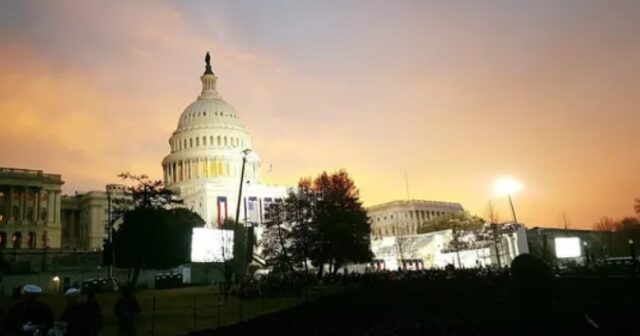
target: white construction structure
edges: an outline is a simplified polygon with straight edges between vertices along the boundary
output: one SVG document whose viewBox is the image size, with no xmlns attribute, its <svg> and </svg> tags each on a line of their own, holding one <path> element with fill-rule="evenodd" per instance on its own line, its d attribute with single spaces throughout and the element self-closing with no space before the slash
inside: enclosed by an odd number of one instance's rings
<svg viewBox="0 0 640 336">
<path fill-rule="evenodd" d="M 504 266 L 510 265 L 511 261 L 518 255 L 529 252 L 524 226 L 510 224 L 510 229 L 502 232 L 496 240 L 478 240 L 471 234 L 463 236 L 460 240 L 466 240 L 468 248 L 453 249 L 451 245 L 453 238 L 452 230 L 435 231 L 430 233 L 376 238 L 372 238 L 371 246 L 374 257 L 372 268 L 378 271 L 387 270 L 391 271 L 400 270 L 441 269 L 450 264 L 458 268 L 468 268 Z"/>
</svg>

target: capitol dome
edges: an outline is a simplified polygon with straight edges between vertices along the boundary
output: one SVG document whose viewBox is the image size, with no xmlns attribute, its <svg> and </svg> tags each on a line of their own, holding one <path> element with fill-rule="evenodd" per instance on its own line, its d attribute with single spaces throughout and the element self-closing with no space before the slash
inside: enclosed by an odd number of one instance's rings
<svg viewBox="0 0 640 336">
<path fill-rule="evenodd" d="M 164 174 L 165 185 L 169 188 L 179 191 L 183 194 L 197 188 L 204 182 L 224 183 L 226 181 L 238 181 L 242 165 L 243 151 L 248 152 L 252 149 L 252 138 L 241 123 L 235 108 L 222 99 L 217 90 L 217 77 L 211 69 L 209 52 L 207 52 L 205 73 L 200 77 L 202 84 L 202 90 L 196 101 L 188 105 L 180 116 L 177 127 L 169 140 L 170 154 L 165 157 L 162 163 Z M 252 152 L 245 167 L 245 179 L 259 183 L 259 173 L 260 161 L 256 154 Z"/>
</svg>

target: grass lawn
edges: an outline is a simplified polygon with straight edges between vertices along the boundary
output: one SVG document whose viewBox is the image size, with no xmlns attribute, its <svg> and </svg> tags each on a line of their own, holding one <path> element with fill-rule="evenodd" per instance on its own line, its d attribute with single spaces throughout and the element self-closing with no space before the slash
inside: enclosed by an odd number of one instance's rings
<svg viewBox="0 0 640 336">
<path fill-rule="evenodd" d="M 301 296 L 243 300 L 231 296 L 225 304 L 216 287 L 208 286 L 204 287 L 192 287 L 176 289 L 150 290 L 137 291 L 136 296 L 141 306 L 142 313 L 138 321 L 138 327 L 139 335 L 151 335 L 152 327 L 155 335 L 183 335 L 190 331 L 204 329 L 216 328 L 220 325 L 227 325 L 259 315 L 280 310 L 300 303 L 305 299 Z M 105 325 L 101 335 L 116 335 L 117 327 L 113 309 L 118 293 L 97 294 L 97 298 L 100 303 Z M 62 295 L 44 294 L 41 299 L 53 308 L 56 319 L 62 313 L 65 304 Z M 5 313 L 12 301 L 5 297 L 2 303 Z M 154 298 L 155 298 L 155 314 L 152 314 Z"/>
</svg>

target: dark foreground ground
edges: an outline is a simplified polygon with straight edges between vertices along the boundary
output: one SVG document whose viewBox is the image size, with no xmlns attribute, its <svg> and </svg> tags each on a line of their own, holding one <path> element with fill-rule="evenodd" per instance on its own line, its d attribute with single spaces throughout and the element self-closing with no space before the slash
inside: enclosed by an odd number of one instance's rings
<svg viewBox="0 0 640 336">
<path fill-rule="evenodd" d="M 207 330 L 190 334 L 194 336 L 217 335 L 464 335 L 640 335 L 640 300 L 637 289 L 629 279 L 573 278 L 555 278 L 546 285 L 534 283 L 516 285 L 510 278 L 460 278 L 454 279 L 361 279 L 342 294 L 315 300 L 287 310 L 256 318 L 246 322 L 213 330 Z"/>
</svg>

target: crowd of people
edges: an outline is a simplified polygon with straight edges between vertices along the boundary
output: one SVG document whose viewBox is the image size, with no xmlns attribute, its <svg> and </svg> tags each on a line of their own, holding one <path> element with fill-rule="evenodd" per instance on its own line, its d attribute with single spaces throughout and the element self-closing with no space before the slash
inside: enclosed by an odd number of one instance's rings
<svg viewBox="0 0 640 336">
<path fill-rule="evenodd" d="M 20 290 L 14 302 L 0 321 L 0 335 L 5 336 L 95 336 L 99 334 L 103 326 L 102 310 L 93 290 L 89 289 L 84 291 L 73 287 L 69 288 L 64 292 L 65 304 L 64 310 L 56 320 L 52 308 L 47 304 L 41 301 L 42 289 L 35 285 L 23 285 Z M 118 327 L 118 334 L 123 336 L 136 335 L 135 320 L 141 311 L 140 307 L 131 290 L 126 286 L 114 306 L 114 313 L 117 317 Z"/>
</svg>

